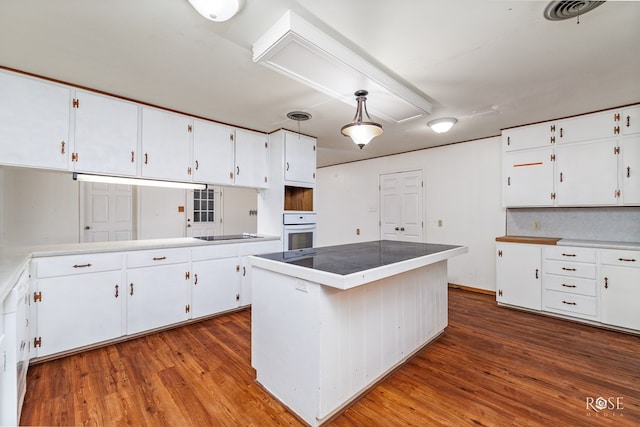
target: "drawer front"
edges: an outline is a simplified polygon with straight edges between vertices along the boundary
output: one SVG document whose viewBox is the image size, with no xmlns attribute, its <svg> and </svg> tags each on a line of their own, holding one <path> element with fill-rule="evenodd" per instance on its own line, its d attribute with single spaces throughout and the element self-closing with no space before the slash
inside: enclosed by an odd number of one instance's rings
<svg viewBox="0 0 640 427">
<path fill-rule="evenodd" d="M 563 260 L 573 262 L 580 262 L 595 263 L 596 259 L 596 249 L 592 248 L 562 246 L 551 246 L 549 247 L 545 247 L 543 251 L 543 255 L 545 259 Z"/>
<path fill-rule="evenodd" d="M 126 253 L 127 261 L 127 267 L 131 268 L 172 264 L 188 262 L 189 258 L 189 249 L 185 248 L 178 248 L 176 249 L 167 249 L 143 251 L 134 251 Z"/>
<path fill-rule="evenodd" d="M 240 247 L 240 256 L 251 255 L 255 255 L 278 252 L 282 252 L 282 242 L 279 240 L 269 240 L 271 241 L 256 242 L 241 244 Z"/>
<path fill-rule="evenodd" d="M 545 310 L 574 316 L 592 319 L 597 318 L 597 307 L 596 298 L 582 295 L 572 294 L 550 290 L 544 292 L 544 298 Z"/>
<path fill-rule="evenodd" d="M 545 260 L 544 269 L 545 274 L 553 274 L 574 277 L 580 277 L 590 279 L 596 279 L 596 264 L 580 263 L 568 262 L 549 260 Z"/>
<path fill-rule="evenodd" d="M 548 290 L 591 296 L 596 296 L 596 280 L 565 276 L 562 276 L 545 274 L 543 280 L 544 288 Z"/>
<path fill-rule="evenodd" d="M 35 258 L 36 268 L 36 274 L 38 278 L 50 277 L 97 272 L 106 271 L 117 270 L 122 268 L 122 253 L 103 253 L 101 254 L 90 254 L 49 257 Z"/>
<path fill-rule="evenodd" d="M 213 244 L 211 245 L 199 246 L 191 249 L 191 257 L 192 261 L 198 261 L 216 259 L 238 257 L 238 244 Z"/>
<path fill-rule="evenodd" d="M 601 263 L 611 265 L 622 266 L 635 267 L 640 268 L 640 251 L 624 250 L 601 250 Z"/>
</svg>

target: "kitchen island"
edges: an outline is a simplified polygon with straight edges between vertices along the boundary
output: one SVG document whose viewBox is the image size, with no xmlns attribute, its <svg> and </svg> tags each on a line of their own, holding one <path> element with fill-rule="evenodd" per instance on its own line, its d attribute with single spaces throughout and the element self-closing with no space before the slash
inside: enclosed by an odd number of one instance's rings
<svg viewBox="0 0 640 427">
<path fill-rule="evenodd" d="M 447 259 L 468 252 L 468 248 L 463 246 L 384 241 L 368 242 L 317 248 L 303 252 L 291 251 L 250 257 L 252 268 L 252 365 L 256 370 L 257 381 L 309 425 L 316 426 L 322 424 L 443 332 L 448 323 L 447 302 Z"/>
</svg>

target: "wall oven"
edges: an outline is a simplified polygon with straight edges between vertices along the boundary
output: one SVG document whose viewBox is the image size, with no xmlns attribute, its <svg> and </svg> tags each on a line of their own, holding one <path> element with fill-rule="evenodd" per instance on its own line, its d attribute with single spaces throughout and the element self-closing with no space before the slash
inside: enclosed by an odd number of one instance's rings
<svg viewBox="0 0 640 427">
<path fill-rule="evenodd" d="M 315 213 L 307 212 L 302 212 L 296 213 L 291 212 L 283 214 L 283 251 L 292 251 L 292 250 L 304 252 L 305 250 L 309 250 L 315 247 L 316 223 Z"/>
</svg>

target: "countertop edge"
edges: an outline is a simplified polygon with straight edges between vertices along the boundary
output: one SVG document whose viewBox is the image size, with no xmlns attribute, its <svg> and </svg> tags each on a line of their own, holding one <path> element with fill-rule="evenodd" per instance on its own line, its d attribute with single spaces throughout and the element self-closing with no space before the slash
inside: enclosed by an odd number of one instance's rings
<svg viewBox="0 0 640 427">
<path fill-rule="evenodd" d="M 495 241 L 499 242 L 516 243 L 535 244 L 550 245 L 556 245 L 562 238 L 552 237 L 544 237 L 524 236 L 520 236 L 507 235 L 503 236 L 495 237 Z"/>
</svg>

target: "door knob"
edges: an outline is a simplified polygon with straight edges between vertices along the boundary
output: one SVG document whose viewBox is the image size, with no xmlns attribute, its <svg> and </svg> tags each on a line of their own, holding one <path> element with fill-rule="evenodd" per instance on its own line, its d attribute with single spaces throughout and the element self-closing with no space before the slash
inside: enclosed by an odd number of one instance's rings
<svg viewBox="0 0 640 427">
<path fill-rule="evenodd" d="M 399 227 L 395 227 L 394 230 L 397 231 L 399 230 Z"/>
<path fill-rule="evenodd" d="M 405 231 L 405 229 L 406 228 L 402 227 L 401 226 L 400 231 Z"/>
<path fill-rule="evenodd" d="M 90 225 L 89 227 L 88 225 L 84 227 L 84 230 L 89 230 L 90 229 Z"/>
</svg>

